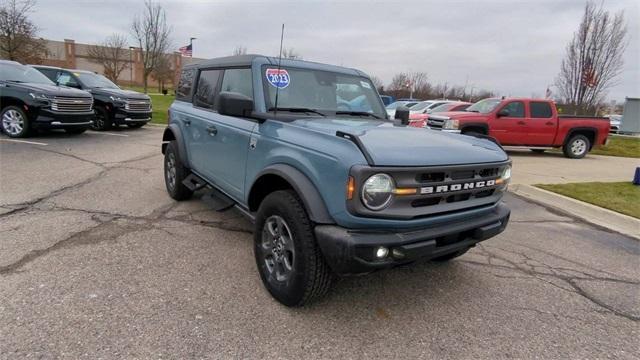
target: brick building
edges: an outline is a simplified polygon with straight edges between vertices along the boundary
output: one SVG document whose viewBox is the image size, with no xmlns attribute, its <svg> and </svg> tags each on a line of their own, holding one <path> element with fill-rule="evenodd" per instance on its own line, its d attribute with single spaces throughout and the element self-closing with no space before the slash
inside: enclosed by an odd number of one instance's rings
<svg viewBox="0 0 640 360">
<path fill-rule="evenodd" d="M 102 65 L 92 61 L 88 55 L 88 50 L 91 45 L 78 43 L 70 39 L 66 39 L 63 41 L 45 40 L 48 51 L 47 58 L 41 62 L 45 65 L 54 66 L 71 69 L 79 69 L 92 71 L 103 74 L 104 70 Z M 121 85 L 126 85 L 143 86 L 143 67 L 141 50 L 138 48 L 131 49 L 127 48 L 125 51 L 125 60 L 127 65 L 118 78 L 117 83 Z M 203 60 L 196 58 L 182 57 L 180 53 L 175 52 L 169 55 L 171 60 L 171 67 L 174 71 L 174 84 L 176 83 L 182 66 Z M 158 85 L 156 81 L 150 75 L 148 82 L 150 88 Z"/>
</svg>

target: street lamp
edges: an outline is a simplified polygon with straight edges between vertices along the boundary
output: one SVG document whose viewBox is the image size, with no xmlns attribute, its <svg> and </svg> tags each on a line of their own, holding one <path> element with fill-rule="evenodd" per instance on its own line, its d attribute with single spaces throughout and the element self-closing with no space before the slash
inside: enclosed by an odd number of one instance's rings
<svg viewBox="0 0 640 360">
<path fill-rule="evenodd" d="M 129 62 L 130 70 L 130 86 L 133 86 L 133 63 L 132 56 L 133 50 L 137 49 L 131 45 L 129 48 L 129 56 L 130 64 Z"/>
</svg>

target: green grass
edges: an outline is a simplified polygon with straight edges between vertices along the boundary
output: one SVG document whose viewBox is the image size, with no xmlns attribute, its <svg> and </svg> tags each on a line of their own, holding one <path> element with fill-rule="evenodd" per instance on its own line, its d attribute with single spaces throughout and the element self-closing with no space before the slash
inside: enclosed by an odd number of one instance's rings
<svg viewBox="0 0 640 360">
<path fill-rule="evenodd" d="M 173 101 L 175 97 L 172 95 L 155 95 L 151 94 L 150 96 L 152 101 L 153 112 L 152 117 L 152 123 L 163 124 L 167 124 L 167 110 Z"/>
<path fill-rule="evenodd" d="M 592 150 L 590 154 L 613 156 L 625 157 L 640 158 L 640 138 L 636 137 L 628 137 L 616 136 L 614 135 L 609 137 L 609 144 L 606 146 L 599 147 Z"/>
<path fill-rule="evenodd" d="M 537 187 L 563 195 L 582 201 L 640 219 L 640 186 L 636 186 L 629 182 L 614 182 L 610 183 L 598 182 L 590 182 L 588 183 L 550 184 L 538 184 Z"/>
</svg>

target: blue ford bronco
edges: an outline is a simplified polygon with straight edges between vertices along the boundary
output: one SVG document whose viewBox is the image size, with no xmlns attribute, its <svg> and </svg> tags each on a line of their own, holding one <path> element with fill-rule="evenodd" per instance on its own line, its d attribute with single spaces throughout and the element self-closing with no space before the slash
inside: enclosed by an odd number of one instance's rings
<svg viewBox="0 0 640 360">
<path fill-rule="evenodd" d="M 360 274 L 425 259 L 447 261 L 463 254 L 477 243 L 501 233 L 508 223 L 510 211 L 501 201 L 511 175 L 511 162 L 499 145 L 487 139 L 408 127 L 408 109 L 399 109 L 395 119 L 389 119 L 378 93 L 367 75 L 358 70 L 297 60 L 287 60 L 255 55 L 243 55 L 210 60 L 183 67 L 175 101 L 169 109 L 169 123 L 163 135 L 164 174 L 167 191 L 175 200 L 186 200 L 198 189 L 208 188 L 228 207 L 234 206 L 254 222 L 254 250 L 258 271 L 267 290 L 279 301 L 288 306 L 300 306 L 326 293 L 336 275 Z"/>
</svg>

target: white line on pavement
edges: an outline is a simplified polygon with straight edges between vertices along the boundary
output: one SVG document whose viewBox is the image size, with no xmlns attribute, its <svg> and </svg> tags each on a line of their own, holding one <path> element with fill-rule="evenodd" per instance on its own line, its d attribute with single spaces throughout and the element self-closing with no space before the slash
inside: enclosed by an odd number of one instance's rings
<svg viewBox="0 0 640 360">
<path fill-rule="evenodd" d="M 91 131 L 92 134 L 96 134 L 107 135 L 116 136 L 127 137 L 130 135 L 123 134 L 119 134 L 115 133 L 105 132 Z"/>
<path fill-rule="evenodd" d="M 45 143 L 37 142 L 23 140 L 11 139 L 0 139 L 0 141 L 16 142 L 20 143 L 24 143 L 36 145 L 46 146 L 49 144 Z"/>
</svg>

